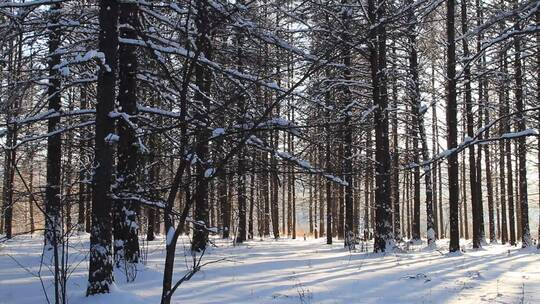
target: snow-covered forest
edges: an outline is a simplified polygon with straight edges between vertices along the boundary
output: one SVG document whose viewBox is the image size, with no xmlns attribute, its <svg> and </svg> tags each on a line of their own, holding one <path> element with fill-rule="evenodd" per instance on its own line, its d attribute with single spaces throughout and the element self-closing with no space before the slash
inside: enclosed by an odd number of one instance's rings
<svg viewBox="0 0 540 304">
<path fill-rule="evenodd" d="M 0 146 L 2 183 L 0 221 L 0 303 L 477 303 L 540 303 L 540 163 L 540 0 L 163 0 L 0 0 Z"/>
</svg>

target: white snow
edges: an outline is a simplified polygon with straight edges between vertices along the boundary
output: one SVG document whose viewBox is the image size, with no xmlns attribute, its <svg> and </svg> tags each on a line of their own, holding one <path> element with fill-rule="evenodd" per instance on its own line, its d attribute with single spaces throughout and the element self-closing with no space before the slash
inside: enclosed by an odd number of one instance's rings
<svg viewBox="0 0 540 304">
<path fill-rule="evenodd" d="M 113 133 L 109 133 L 105 138 L 105 142 L 111 144 L 118 142 L 120 139 L 120 137 L 118 135 Z"/>
<path fill-rule="evenodd" d="M 71 74 L 70 70 L 68 66 L 66 66 L 61 68 L 60 67 L 59 71 L 61 75 L 65 77 L 69 77 Z"/>
<path fill-rule="evenodd" d="M 225 135 L 225 129 L 223 128 L 217 128 L 212 131 L 212 138 L 215 138 L 223 135 L 224 133 Z"/>
<path fill-rule="evenodd" d="M 211 248 L 206 252 L 203 262 L 227 259 L 206 266 L 189 281 L 180 286 L 173 298 L 173 303 L 247 303 L 461 303 L 540 303 L 540 253 L 535 249 L 522 249 L 505 245 L 490 245 L 476 251 L 472 250 L 469 242 L 462 241 L 465 252 L 461 254 L 447 254 L 447 240 L 438 241 L 436 249 L 425 250 L 425 244 L 411 247 L 409 252 L 396 252 L 385 255 L 366 252 L 350 252 L 343 248 L 343 243 L 338 241 L 333 245 L 325 245 L 325 239 L 301 239 L 295 240 L 277 240 L 251 241 L 236 247 L 229 241 L 214 239 L 218 248 Z M 69 282 L 69 304 L 124 303 L 134 304 L 159 303 L 164 257 L 164 238 L 149 243 L 147 264 L 138 266 L 139 272 L 134 283 L 126 283 L 118 272 L 111 294 L 86 297 L 88 234 L 72 237 L 69 263 L 74 270 Z M 45 303 L 40 281 L 37 276 L 42 250 L 42 236 L 36 235 L 19 237 L 0 246 L 0 303 L 25 304 Z M 184 259 L 184 249 L 189 250 L 189 238 L 180 237 L 178 247 L 175 277 L 179 278 L 190 264 L 190 253 Z M 52 295 L 52 273 L 44 266 L 41 271 L 45 289 Z"/>
<path fill-rule="evenodd" d="M 63 69 L 70 65 L 84 63 L 95 59 L 100 61 L 103 66 L 105 66 L 106 70 L 110 72 L 111 71 L 110 67 L 106 63 L 105 57 L 104 53 L 100 52 L 96 50 L 90 50 L 81 56 L 80 54 L 71 60 L 67 61 L 68 60 L 64 60 L 59 64 L 54 66 L 53 68 L 58 69 L 63 76 L 69 76 L 69 67 L 67 70 Z"/>
<path fill-rule="evenodd" d="M 204 176 L 207 178 L 212 177 L 214 174 L 216 170 L 215 168 L 209 168 L 205 170 Z"/>
<path fill-rule="evenodd" d="M 434 239 L 435 237 L 435 232 L 433 228 L 429 228 L 427 231 L 427 237 L 431 239 Z"/>
<path fill-rule="evenodd" d="M 525 136 L 533 136 L 538 135 L 538 130 L 536 129 L 528 129 L 521 131 L 517 132 L 513 132 L 502 134 L 500 138 L 509 139 L 517 138 Z"/>
<path fill-rule="evenodd" d="M 173 239 L 175 232 L 175 231 L 174 227 L 170 226 L 172 227 L 169 227 L 166 237 L 166 244 L 167 246 L 170 245 Z"/>
</svg>

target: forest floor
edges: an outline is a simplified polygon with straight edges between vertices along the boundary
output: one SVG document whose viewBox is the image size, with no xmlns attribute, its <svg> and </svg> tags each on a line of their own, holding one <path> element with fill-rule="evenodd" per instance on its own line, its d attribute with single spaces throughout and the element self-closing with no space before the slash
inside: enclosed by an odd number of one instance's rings
<svg viewBox="0 0 540 304">
<path fill-rule="evenodd" d="M 191 280 L 182 284 L 175 294 L 174 303 L 380 303 L 540 303 L 540 252 L 535 249 L 521 249 L 504 245 L 489 245 L 480 250 L 472 250 L 468 241 L 461 241 L 465 252 L 451 255 L 447 254 L 447 240 L 438 241 L 438 249 L 427 249 L 416 245 L 407 252 L 380 254 L 359 251 L 350 253 L 341 242 L 326 246 L 324 239 L 299 239 L 295 240 L 290 239 L 253 241 L 237 246 L 223 240 L 214 240 L 215 246 L 206 252 L 202 262 L 217 261 L 203 267 Z M 139 266 L 136 282 L 126 283 L 122 273 L 116 273 L 116 283 L 111 294 L 86 298 L 88 235 L 73 237 L 70 242 L 68 302 L 75 304 L 116 303 L 120 304 L 159 303 L 164 257 L 164 240 L 160 239 L 143 246 L 146 261 Z M 44 294 L 45 289 L 51 297 L 53 291 L 51 271 L 44 265 L 41 269 L 42 286 L 39 276 L 42 253 L 42 237 L 36 236 L 20 236 L 13 240 L 0 245 L 0 304 L 32 304 L 47 303 Z M 175 276 L 180 278 L 192 262 L 191 257 L 188 253 L 190 239 L 184 238 L 178 247 Z"/>
</svg>

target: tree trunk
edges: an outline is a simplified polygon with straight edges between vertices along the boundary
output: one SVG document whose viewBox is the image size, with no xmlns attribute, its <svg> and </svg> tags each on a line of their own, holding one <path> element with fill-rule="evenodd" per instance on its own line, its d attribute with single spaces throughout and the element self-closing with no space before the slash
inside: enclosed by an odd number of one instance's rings
<svg viewBox="0 0 540 304">
<path fill-rule="evenodd" d="M 479 211 L 479 198 L 477 190 L 477 186 L 478 182 L 477 177 L 476 160 L 475 149 L 474 145 L 470 145 L 468 149 L 469 173 L 470 192 L 471 196 L 471 202 L 473 229 L 473 248 L 481 248 L 481 240 L 482 238 L 480 225 L 481 221 L 480 219 L 481 215 Z M 464 78 L 465 86 L 464 93 L 465 97 L 464 99 L 467 122 L 467 134 L 468 138 L 472 138 L 474 135 L 474 119 L 472 110 L 473 104 L 471 90 L 471 74 L 469 65 L 467 64 L 464 69 Z M 461 0 L 461 21 L 462 31 L 465 35 L 468 30 L 467 5 L 467 0 Z M 470 54 L 466 37 L 463 41 L 463 56 L 468 59 Z"/>
<path fill-rule="evenodd" d="M 241 243 L 247 240 L 247 223 L 246 219 L 247 213 L 247 206 L 246 189 L 245 185 L 247 181 L 246 180 L 246 170 L 245 161 L 246 163 L 244 152 L 239 152 L 237 168 L 237 174 L 238 182 L 237 186 L 238 206 L 238 214 L 239 218 L 238 229 L 238 234 L 236 240 L 237 243 Z"/>
<path fill-rule="evenodd" d="M 371 130 L 367 130 L 366 135 L 366 159 L 369 160 L 365 163 L 364 174 L 365 178 L 364 191 L 364 240 L 371 239 L 371 229 L 373 228 L 371 224 L 371 193 L 370 189 L 371 181 L 373 176 L 372 163 L 372 135 Z"/>
<path fill-rule="evenodd" d="M 246 174 L 246 160 L 245 149 L 241 148 L 238 153 L 237 172 L 238 182 L 237 186 L 238 206 L 238 217 L 239 215 L 238 234 L 236 240 L 237 243 L 241 243 L 247 240 L 247 213 Z M 246 116 L 245 98 L 241 92 L 236 96 L 237 102 L 237 108 L 239 112 L 239 115 L 237 123 L 241 126 L 246 123 L 245 114 Z M 241 33 L 236 33 L 237 63 L 237 68 L 242 74 L 243 70 L 243 37 Z M 244 134 L 240 131 L 238 138 L 240 142 L 244 140 Z"/>
<path fill-rule="evenodd" d="M 332 244 L 333 239 L 333 231 L 332 212 L 332 184 L 330 180 L 326 179 L 325 181 L 326 193 L 326 228 L 327 244 Z M 330 119 L 330 114 L 327 109 L 326 118 L 326 136 L 327 136 L 325 144 L 325 168 L 326 172 L 332 172 L 331 153 L 331 128 L 329 123 Z M 326 104 L 330 107 L 330 93 L 326 92 Z M 326 76 L 329 77 L 329 72 L 327 68 L 326 72 Z"/>
<path fill-rule="evenodd" d="M 343 236 L 344 240 L 344 246 L 350 249 L 355 249 L 355 243 L 354 219 L 353 192 L 353 166 L 352 162 L 353 152 L 353 133 L 352 126 L 350 126 L 350 120 L 351 118 L 347 111 L 345 111 L 345 120 L 343 124 L 343 154 L 344 158 L 343 163 L 343 174 L 347 185 L 344 190 L 345 219 L 344 224 L 344 232 Z M 352 64 L 351 51 L 348 46 L 344 44 L 343 54 L 344 74 L 343 76 L 346 82 L 350 81 L 351 77 L 351 73 L 350 68 Z M 344 41 L 349 41 L 349 23 L 352 16 L 352 11 L 347 8 L 342 10 L 342 18 L 344 22 L 344 33 L 343 37 Z M 346 102 L 345 106 L 347 106 L 351 98 L 351 93 L 349 87 L 345 85 L 344 88 L 344 99 Z M 348 2 L 347 0 L 342 0 L 342 5 L 347 6 Z"/>
<path fill-rule="evenodd" d="M 494 191 L 492 176 L 491 160 L 491 156 L 490 149 L 489 145 L 484 145 L 484 151 L 485 157 L 484 159 L 485 163 L 486 177 L 486 181 L 488 200 L 488 213 L 489 229 L 489 233 L 490 243 L 496 243 L 497 241 L 495 226 L 494 203 L 493 195 Z M 487 106 L 484 109 L 484 117 L 485 125 L 489 124 L 489 110 Z M 487 139 L 490 136 L 489 129 L 487 129 L 484 135 Z M 487 89 L 486 92 L 487 95 Z"/>
<path fill-rule="evenodd" d="M 508 241 L 507 208 L 506 181 L 506 168 L 505 151 L 506 143 L 502 139 L 499 143 L 499 171 L 500 193 L 501 217 L 501 241 L 503 245 Z M 508 104 L 506 92 L 506 85 L 505 74 L 500 79 L 498 95 L 499 109 L 499 117 L 501 118 L 508 114 Z M 503 68 L 503 73 L 507 72 L 506 65 L 506 50 L 501 50 L 499 55 L 500 59 L 500 63 Z M 506 131 L 506 119 L 501 121 L 501 125 L 499 128 L 499 136 L 502 136 Z"/>
<path fill-rule="evenodd" d="M 271 218 L 269 190 L 269 184 L 268 173 L 267 169 L 269 164 L 268 163 L 268 153 L 263 151 L 261 155 L 262 160 L 262 164 L 264 167 L 263 172 L 259 174 L 260 178 L 260 185 L 262 198 L 264 203 L 263 226 L 263 233 L 266 237 L 270 236 L 270 224 Z"/>
<path fill-rule="evenodd" d="M 540 77 L 537 77 L 536 92 L 536 104 L 540 104 Z M 537 52 L 536 60 L 537 62 L 536 67 L 537 65 L 536 74 L 540 76 L 540 52 Z M 538 155 L 539 177 L 539 181 L 540 179 L 540 137 L 538 137 Z M 537 11 L 536 16 L 536 20 L 537 24 L 540 24 L 540 11 Z M 538 237 L 540 240 L 540 211 L 539 213 Z M 536 40 L 538 45 L 540 45 L 540 31 L 537 35 Z M 537 249 L 538 247 L 540 250 L 540 241 L 538 241 Z M 537 117 L 540 124 L 540 114 Z M 540 208 L 540 199 L 539 201 L 539 210 Z M 539 186 L 540 188 L 540 183 Z"/>
<path fill-rule="evenodd" d="M 442 215 L 443 214 L 442 205 L 438 209 L 437 204 L 439 203 L 443 203 L 438 201 L 438 172 L 440 165 L 435 162 L 432 165 L 433 179 L 432 177 L 433 185 L 433 205 L 435 237 L 444 238 L 444 225 Z M 435 85 L 435 68 L 433 64 L 431 73 L 432 107 L 431 109 L 432 113 L 432 155 L 439 155 L 438 132 L 437 105 L 437 101 Z M 439 211 L 440 213 L 440 219 L 439 216 Z"/>
<path fill-rule="evenodd" d="M 280 237 L 279 222 L 279 182 L 277 170 L 277 160 L 274 154 L 271 154 L 270 158 L 271 170 L 271 192 L 270 196 L 271 200 L 271 214 L 273 234 L 275 239 L 277 239 Z M 277 132 L 273 132 L 271 141 L 272 141 L 274 151 L 278 146 L 278 139 Z"/>
<path fill-rule="evenodd" d="M 447 0 L 446 33 L 447 31 L 447 115 L 446 119 L 447 123 L 447 149 L 453 149 L 457 147 L 457 113 L 456 90 L 456 59 L 455 36 L 455 0 Z M 460 250 L 459 239 L 459 168 L 457 154 L 453 153 L 448 158 L 448 182 L 450 217 L 450 237 L 449 252 L 455 252 Z"/>
<path fill-rule="evenodd" d="M 500 240 L 501 236 L 501 219 L 500 215 L 501 211 L 500 200 L 500 184 L 496 182 L 494 184 L 495 191 L 495 195 L 494 199 L 496 212 L 496 235 Z M 498 175 L 499 169 L 498 164 L 499 163 L 494 161 L 494 166 L 493 168 L 495 173 L 494 174 Z"/>
<path fill-rule="evenodd" d="M 282 208 L 282 231 L 283 235 L 290 237 L 290 227 L 289 223 L 290 223 L 288 214 L 287 210 L 289 209 L 289 203 L 287 199 L 288 187 L 289 185 L 288 180 L 288 176 L 285 171 L 282 176 L 281 190 L 282 190 L 281 196 Z M 283 147 L 286 147 L 288 143 L 287 138 L 287 134 L 284 134 L 283 143 Z M 285 164 L 284 168 L 288 168 L 288 164 Z M 279 141 L 279 135 L 278 138 Z"/>
<path fill-rule="evenodd" d="M 477 201 L 479 223 L 480 243 L 482 244 L 486 244 L 485 233 L 484 207 L 483 202 L 483 191 L 482 186 L 483 182 L 482 171 L 482 147 L 478 147 L 476 159 L 476 171 L 477 169 L 476 177 L 477 181 L 476 185 Z M 483 95 L 487 96 L 487 88 L 484 93 L 484 79 L 483 75 L 478 75 L 479 80 L 478 85 L 478 101 L 479 105 L 478 112 L 478 121 L 477 128 L 482 128 L 482 121 L 483 110 L 487 103 L 487 99 L 485 99 Z M 477 22 L 478 26 L 482 25 L 483 11 L 481 5 L 478 0 L 476 0 Z M 480 33 L 477 42 L 477 52 L 481 53 L 481 43 L 484 36 Z M 478 60 L 479 70 L 482 70 L 485 62 L 485 54 Z M 482 133 L 479 133 L 478 138 L 480 141 L 484 138 Z"/>
<path fill-rule="evenodd" d="M 516 237 L 514 199 L 514 188 L 512 158 L 511 144 L 511 140 L 505 140 L 506 165 L 507 181 L 508 210 L 509 222 L 509 241 L 511 245 L 516 245 Z M 505 132 L 510 132 L 510 128 L 507 124 Z M 506 107 L 509 108 L 509 105 Z"/>
<path fill-rule="evenodd" d="M 98 75 L 95 148 L 95 170 L 93 179 L 92 222 L 90 241 L 89 283 L 87 290 L 87 295 L 103 293 L 108 293 L 113 280 L 112 263 L 112 221 L 111 208 L 113 201 L 111 195 L 112 162 L 113 148 L 111 140 L 114 132 L 114 120 L 108 115 L 114 110 L 115 92 L 115 78 L 118 53 L 118 1 L 110 1 L 100 0 L 99 22 L 100 26 L 99 41 L 99 50 L 104 54 L 107 67 L 101 68 Z"/>
<path fill-rule="evenodd" d="M 136 136 L 136 117 L 138 113 L 137 104 L 137 59 L 135 46 L 122 43 L 119 48 L 119 78 L 118 101 L 122 115 L 126 114 L 118 120 L 118 133 L 119 137 L 116 191 L 118 198 L 115 202 L 114 211 L 114 252 L 115 264 L 117 268 L 125 267 L 128 274 L 128 268 L 133 268 L 140 258 L 138 236 L 139 226 L 137 222 L 140 208 L 135 200 L 131 199 L 136 193 L 138 189 L 137 180 L 139 157 L 139 146 Z M 137 39 L 135 28 L 137 24 L 137 5 L 132 3 L 122 3 L 119 7 L 119 21 L 121 25 L 120 34 L 122 39 Z M 136 278 L 128 276 L 128 282 Z"/>
<path fill-rule="evenodd" d="M 250 187 L 249 206 L 248 227 L 248 239 L 253 239 L 254 233 L 254 227 L 253 216 L 255 201 L 255 174 L 252 170 L 252 172 L 250 172 Z M 252 157 L 255 158 L 255 156 Z"/>
<path fill-rule="evenodd" d="M 375 196 L 376 208 L 374 252 L 383 252 L 393 249 L 392 218 L 392 203 L 390 199 L 390 163 L 388 129 L 388 98 L 387 94 L 386 29 L 384 24 L 380 22 L 386 18 L 386 1 L 380 1 L 368 0 L 368 8 L 371 24 L 377 24 L 376 28 L 372 30 L 371 37 L 370 57 L 374 104 L 376 107 L 374 114 L 375 126 L 376 152 L 375 156 L 376 162 L 376 179 Z"/>
<path fill-rule="evenodd" d="M 218 195 L 220 203 L 222 228 L 222 237 L 227 240 L 230 236 L 230 225 L 231 213 L 230 215 L 231 209 L 230 202 L 228 199 L 227 183 L 228 185 L 227 176 L 227 169 L 223 167 L 223 170 L 218 173 Z"/>
<path fill-rule="evenodd" d="M 89 190 L 86 170 L 84 163 L 86 155 L 85 150 L 87 144 L 85 139 L 81 139 L 79 143 L 79 181 L 78 204 L 78 228 L 80 232 L 85 231 L 85 218 L 86 212 L 91 212 L 86 207 L 88 195 L 87 193 Z M 87 108 L 87 94 L 86 88 L 82 87 L 80 90 L 80 109 L 83 110 Z M 83 133 L 81 130 L 81 138 Z"/>
<path fill-rule="evenodd" d="M 146 162 L 148 165 L 147 182 L 151 188 L 149 192 L 150 198 L 155 200 L 159 199 L 159 192 L 155 189 L 160 179 L 160 167 L 157 163 L 156 156 L 160 154 L 160 139 L 156 136 L 151 136 L 148 143 L 150 152 L 146 158 Z M 146 240 L 151 241 L 155 240 L 155 236 L 159 231 L 159 227 L 156 220 L 157 214 L 157 208 L 150 206 L 147 209 L 147 227 Z M 155 100 L 152 96 L 151 106 L 155 106 Z"/>
<path fill-rule="evenodd" d="M 44 250 L 47 257 L 46 262 L 54 268 L 55 303 L 60 303 L 60 278 L 59 251 L 63 243 L 62 210 L 61 176 L 62 158 L 62 138 L 61 133 L 57 133 L 47 138 L 47 165 L 45 197 L 45 227 Z M 60 54 L 57 50 L 60 48 L 61 34 L 61 30 L 59 24 L 59 16 L 61 4 L 57 3 L 50 7 L 51 17 L 49 21 L 49 35 L 48 46 L 50 57 L 48 62 L 49 76 L 49 85 L 47 91 L 48 107 L 49 111 L 53 111 L 59 113 L 61 106 L 61 82 L 59 70 L 56 66 L 60 64 Z M 59 128 L 60 116 L 48 118 L 48 133 L 52 133 Z"/>
<path fill-rule="evenodd" d="M 3 190 L 3 207 L 2 230 L 0 232 L 4 234 L 7 239 L 11 239 L 12 237 L 13 206 L 14 200 L 13 201 L 14 187 L 14 177 L 15 171 L 14 164 L 16 161 L 16 151 L 14 147 L 16 143 L 17 132 L 15 124 L 9 123 L 7 124 L 6 145 L 10 148 L 5 151 Z M 9 114 L 5 119 L 9 121 L 14 117 Z M 13 108 L 7 110 L 11 112 Z"/>
<path fill-rule="evenodd" d="M 525 248 L 531 246 L 532 244 L 530 233 L 528 214 L 528 200 L 527 177 L 527 154 L 526 137 L 523 136 L 518 139 L 518 158 L 519 168 L 518 172 L 519 180 L 519 196 L 520 224 L 522 247 Z M 526 121 L 523 112 L 524 108 L 523 95 L 523 80 L 521 56 L 521 38 L 517 35 L 514 39 L 515 56 L 514 60 L 515 78 L 516 91 L 515 92 L 517 115 L 517 122 L 518 132 L 526 130 Z M 516 22 L 516 30 L 519 30 L 519 26 Z M 517 9 L 517 2 L 515 2 L 514 8 Z"/>
<path fill-rule="evenodd" d="M 208 143 L 211 133 L 207 128 L 202 128 L 198 130 L 197 139 L 197 144 L 195 150 L 198 160 L 196 166 L 196 184 L 194 194 L 195 209 L 194 212 L 194 231 L 191 250 L 200 252 L 205 250 L 208 240 L 208 232 L 207 227 L 209 223 L 208 184 L 207 170 L 211 170 L 206 164 L 209 150 Z M 196 111 L 195 118 L 206 126 L 209 123 L 206 111 L 210 109 L 210 87 L 212 80 L 212 72 L 206 67 L 199 63 L 197 63 L 194 70 L 195 78 L 195 84 L 199 88 L 194 97 L 194 102 L 200 102 L 202 107 Z M 195 22 L 196 29 L 199 34 L 196 41 L 197 49 L 205 59 L 212 60 L 212 55 L 211 44 L 209 35 L 210 27 L 209 5 L 207 1 L 197 1 L 196 6 L 197 15 Z M 242 232 L 245 240 L 246 227 L 244 223 Z M 239 160 L 239 173 L 242 169 Z M 245 221 L 245 200 L 244 202 L 244 219 Z M 245 190 L 241 196 L 245 199 Z M 245 182 L 241 185 L 245 188 Z"/>
<path fill-rule="evenodd" d="M 415 162 L 417 165 L 415 169 L 415 205 L 414 209 L 415 217 L 415 229 L 417 230 L 413 235 L 414 240 L 416 235 L 420 241 L 420 202 L 419 175 L 418 177 L 420 166 L 423 168 L 423 172 L 425 183 L 426 226 L 428 246 L 434 246 L 435 242 L 435 236 L 433 206 L 433 189 L 431 175 L 431 169 L 429 164 L 427 164 L 430 160 L 426 133 L 424 123 L 424 114 L 426 110 L 422 108 L 420 96 L 420 86 L 418 72 L 418 59 L 416 37 L 416 26 L 417 20 L 412 9 L 409 18 L 410 25 L 409 34 L 410 51 L 409 64 L 410 74 L 412 79 L 409 91 L 413 108 L 415 110 L 413 114 L 417 123 L 415 127 L 417 131 L 413 139 L 415 147 L 415 155 L 417 155 L 418 139 L 421 141 L 421 151 L 424 164 L 422 165 L 417 161 L 419 157 L 415 156 Z M 408 4 L 413 5 L 412 0 Z"/>
<path fill-rule="evenodd" d="M 496 237 L 494 213 L 493 186 L 493 181 L 491 163 L 490 146 L 486 144 L 483 148 L 485 156 L 484 161 L 486 173 L 486 179 L 488 206 L 488 220 L 490 243 L 496 243 L 497 241 Z M 489 92 L 488 87 L 488 79 L 482 75 L 479 75 L 478 86 L 478 99 L 481 103 L 481 107 L 479 110 L 480 116 L 484 115 L 484 125 L 489 125 L 489 111 L 488 104 L 489 100 L 488 96 Z M 482 200 L 481 185 L 482 178 L 481 175 L 481 157 L 482 147 L 478 147 L 478 164 L 477 168 L 478 172 L 477 177 L 478 181 L 480 205 L 481 207 L 482 223 L 481 228 L 484 230 Z M 484 14 L 483 5 L 480 0 L 476 0 L 477 26 L 481 26 L 484 21 Z M 477 41 L 476 50 L 479 54 L 481 50 L 484 37 L 483 33 L 479 33 L 477 36 Z M 483 71 L 486 64 L 486 57 L 484 53 L 478 62 L 478 70 Z M 489 129 L 487 129 L 483 136 L 489 139 Z M 480 122 L 482 122 L 482 117 L 480 117 Z M 485 236 L 484 231 L 481 232 Z"/>
<path fill-rule="evenodd" d="M 501 241 L 504 245 L 508 240 L 507 214 L 506 207 L 506 177 L 505 168 L 506 170 L 505 161 L 505 157 L 504 153 L 505 145 L 504 141 L 500 141 L 499 146 L 500 155 L 499 156 L 499 172 L 500 190 L 501 220 Z M 501 136 L 504 132 L 504 130 L 503 129 L 500 133 Z M 501 102 L 501 108 L 504 107 Z"/>
<path fill-rule="evenodd" d="M 313 184 L 313 176 L 309 174 L 308 181 L 308 215 L 309 231 L 309 235 L 313 235 L 314 233 L 314 204 L 313 187 L 312 182 Z M 310 162 L 312 162 L 313 163 L 311 159 Z"/>
<path fill-rule="evenodd" d="M 6 143 L 4 168 L 3 191 L 3 210 L 2 225 L 0 225 L 0 232 L 5 234 L 6 239 L 12 239 L 13 221 L 13 208 L 15 203 L 14 198 L 14 184 L 15 168 L 17 161 L 16 145 L 17 141 L 17 134 L 18 128 L 16 123 L 11 120 L 17 118 L 21 102 L 17 90 L 12 90 L 5 101 L 7 105 L 6 110 Z M 19 40 L 17 53 L 10 52 L 8 56 L 8 74 L 7 84 L 9 88 L 16 87 L 16 80 L 21 71 L 22 38 L 22 34 L 19 34 L 18 39 Z M 9 46 L 10 50 L 14 48 L 13 39 L 10 39 Z"/>
<path fill-rule="evenodd" d="M 322 177 L 321 176 L 317 176 L 317 186 L 319 194 L 318 196 L 319 202 L 318 200 L 319 206 L 319 234 L 321 237 L 326 234 L 325 233 L 325 210 L 324 212 L 325 206 L 325 201 L 323 200 L 324 196 L 325 188 L 323 185 L 324 181 Z M 319 147 L 317 153 L 318 151 L 318 163 L 319 167 L 323 168 L 323 162 L 324 160 L 323 153 L 325 150 L 321 147 Z"/>
<path fill-rule="evenodd" d="M 400 174 L 399 165 L 399 151 L 398 128 L 398 98 L 397 77 L 395 74 L 392 78 L 392 106 L 393 112 L 391 121 L 392 129 L 392 188 L 393 220 L 393 232 L 396 241 L 401 242 L 402 240 L 402 231 L 400 217 L 399 172 Z M 392 54 L 394 58 L 392 64 L 392 70 L 397 71 L 396 59 L 396 49 L 395 42 L 392 43 Z"/>
<path fill-rule="evenodd" d="M 36 203 L 32 200 L 32 196 L 34 196 L 34 163 L 33 156 L 36 156 L 35 155 L 34 151 L 31 156 L 32 156 L 32 159 L 30 159 L 29 170 L 29 182 L 28 182 L 30 194 L 29 207 L 30 232 L 31 234 L 35 233 L 35 224 L 34 207 L 34 203 Z"/>
<path fill-rule="evenodd" d="M 285 173 L 287 182 L 286 185 L 286 194 L 287 200 L 286 199 L 287 206 L 286 215 L 287 223 L 286 221 L 287 229 L 287 236 L 290 238 L 292 235 L 292 186 L 291 179 L 292 175 L 290 171 L 294 168 L 290 165 L 292 164 L 287 164 L 285 168 L 286 168 L 287 173 Z M 291 146 L 290 134 L 286 133 L 285 137 L 287 144 L 287 150 L 290 155 L 292 153 Z M 285 215 L 285 208 L 284 210 L 284 217 Z M 290 120 L 290 114 L 289 116 L 289 122 Z"/>
<path fill-rule="evenodd" d="M 405 205 L 407 205 L 403 207 L 406 208 L 407 232 L 407 239 L 411 240 L 411 218 L 410 193 L 411 179 L 410 181 L 411 171 L 409 170 L 404 172 L 404 177 L 405 181 L 404 182 L 405 185 L 404 190 Z M 410 163 L 410 128 L 409 117 L 404 117 L 407 125 L 406 129 L 405 148 L 406 153 L 404 162 Z M 406 104 L 405 108 L 406 112 L 408 110 L 408 106 Z"/>
<path fill-rule="evenodd" d="M 66 158 L 63 164 L 62 172 L 64 176 L 61 188 L 65 191 L 64 198 L 63 202 L 61 202 L 65 208 L 64 221 L 65 225 L 66 233 L 71 234 L 72 230 L 72 199 L 73 167 L 73 149 L 74 139 L 73 133 L 69 133 L 65 135 L 66 149 Z M 71 112 L 74 110 L 73 103 L 73 89 L 71 89 L 68 94 L 69 98 L 68 105 L 68 111 Z"/>
<path fill-rule="evenodd" d="M 408 31 L 409 65 L 409 77 L 411 78 L 408 82 L 408 93 L 413 111 L 412 115 L 414 122 L 412 129 L 413 151 L 413 162 L 415 166 L 413 170 L 414 184 L 414 198 L 413 211 L 412 234 L 412 241 L 421 241 L 420 228 L 420 176 L 419 139 L 422 139 L 422 144 L 424 138 L 419 138 L 426 135 L 420 133 L 424 129 L 419 88 L 418 69 L 418 60 L 416 42 L 416 19 L 414 15 L 414 10 L 410 8 L 408 17 L 409 27 Z M 432 216 L 428 220 L 431 229 L 433 220 Z M 430 188 L 429 199 L 431 200 L 432 193 Z M 426 195 L 428 190 L 428 184 L 426 184 Z M 412 5 L 412 1 L 408 1 L 408 5 Z M 422 154 L 424 154 L 424 146 L 422 146 Z M 428 173 L 427 177 L 431 178 Z M 426 160 L 424 156 L 424 161 Z M 429 167 L 427 171 L 429 172 Z M 427 207 L 427 199 L 426 204 Z"/>
</svg>

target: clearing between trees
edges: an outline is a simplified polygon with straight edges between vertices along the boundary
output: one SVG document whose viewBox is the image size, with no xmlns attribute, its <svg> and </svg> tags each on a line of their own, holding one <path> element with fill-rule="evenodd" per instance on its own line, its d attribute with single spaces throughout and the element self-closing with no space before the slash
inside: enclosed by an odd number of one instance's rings
<svg viewBox="0 0 540 304">
<path fill-rule="evenodd" d="M 327 246 L 324 239 L 310 239 L 257 240 L 234 246 L 230 240 L 215 239 L 203 257 L 202 263 L 217 261 L 205 266 L 188 281 L 181 285 L 173 297 L 173 303 L 414 303 L 540 303 L 540 256 L 535 248 L 522 249 L 506 245 L 486 245 L 480 250 L 473 250 L 470 241 L 460 240 L 465 252 L 448 254 L 448 240 L 437 240 L 437 249 L 426 249 L 425 245 L 411 246 L 408 251 L 377 254 L 371 252 L 372 243 L 363 245 L 367 252 L 363 252 L 361 243 L 353 253 L 344 248 L 341 241 Z M 145 262 L 140 264 L 135 282 L 127 284 L 123 274 L 115 273 L 116 279 L 112 293 L 86 298 L 88 259 L 88 234 L 73 237 L 70 243 L 69 264 L 72 272 L 68 284 L 68 301 L 73 304 L 122 303 L 136 304 L 160 302 L 165 239 L 159 238 L 143 246 L 142 251 L 147 253 Z M 40 235 L 30 236 L 26 235 L 0 245 L 0 303 L 36 304 L 45 302 L 42 285 L 38 276 L 43 247 Z M 176 279 L 180 277 L 191 267 L 190 240 L 183 236 L 179 242 L 175 269 Z M 43 266 L 40 273 L 44 288 L 49 294 L 53 293 L 53 279 L 51 270 Z"/>
</svg>

